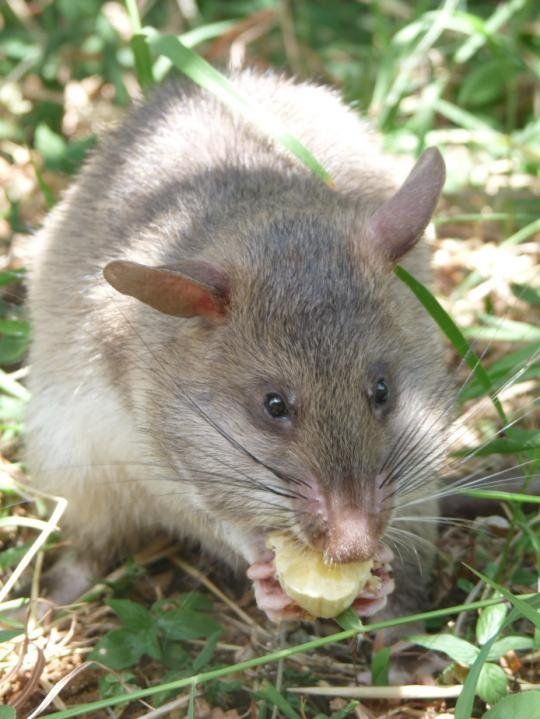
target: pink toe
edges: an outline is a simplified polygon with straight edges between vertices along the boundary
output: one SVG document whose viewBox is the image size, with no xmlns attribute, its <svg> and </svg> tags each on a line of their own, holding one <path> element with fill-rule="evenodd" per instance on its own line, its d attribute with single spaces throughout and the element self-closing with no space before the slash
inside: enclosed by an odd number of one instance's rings
<svg viewBox="0 0 540 719">
<path fill-rule="evenodd" d="M 358 594 L 358 599 L 375 599 L 380 597 L 384 597 L 393 592 L 395 587 L 395 583 L 393 578 L 387 575 L 380 579 L 382 580 L 376 589 L 370 590 L 366 590 Z"/>
<path fill-rule="evenodd" d="M 294 603 L 292 599 L 286 595 L 277 582 L 270 580 L 259 580 L 255 586 L 255 591 L 257 602 L 260 608 L 267 610 L 280 610 Z"/>
<path fill-rule="evenodd" d="M 246 573 L 249 579 L 254 580 L 261 580 L 270 579 L 275 577 L 275 566 L 273 560 L 268 562 L 256 562 L 248 568 Z"/>
<path fill-rule="evenodd" d="M 387 602 L 387 595 L 382 597 L 373 599 L 365 599 L 361 598 L 356 600 L 353 604 L 353 609 L 361 616 L 369 617 L 375 614 L 384 608 Z"/>
</svg>

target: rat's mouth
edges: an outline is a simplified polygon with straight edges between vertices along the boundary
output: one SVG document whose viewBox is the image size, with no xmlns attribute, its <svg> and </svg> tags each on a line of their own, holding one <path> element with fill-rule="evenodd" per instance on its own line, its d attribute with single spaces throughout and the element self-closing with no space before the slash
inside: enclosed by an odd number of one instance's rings
<svg viewBox="0 0 540 719">
<path fill-rule="evenodd" d="M 272 621 L 276 622 L 299 619 L 311 619 L 314 615 L 323 616 L 334 616 L 343 610 L 339 609 L 333 613 L 319 613 L 315 610 L 311 613 L 301 606 L 284 588 L 283 575 L 280 579 L 275 555 L 271 558 L 251 564 L 247 571 L 247 575 L 253 582 L 256 601 L 258 606 Z M 388 595 L 394 590 L 394 581 L 392 577 L 390 563 L 393 558 L 392 552 L 385 546 L 381 544 L 374 556 L 367 580 L 360 589 L 343 608 L 349 606 L 361 616 L 370 616 L 383 609 L 386 604 Z M 340 569 L 340 564 L 335 568 Z M 346 565 L 341 565 L 343 570 Z"/>
</svg>

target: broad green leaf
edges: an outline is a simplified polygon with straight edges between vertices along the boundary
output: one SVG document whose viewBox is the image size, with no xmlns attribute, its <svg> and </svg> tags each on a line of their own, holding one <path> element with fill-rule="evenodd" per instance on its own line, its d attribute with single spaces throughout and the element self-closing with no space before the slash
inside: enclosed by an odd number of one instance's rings
<svg viewBox="0 0 540 719">
<path fill-rule="evenodd" d="M 154 618 L 146 608 L 137 603 L 127 599 L 110 599 L 106 602 L 118 616 L 126 628 L 134 630 L 155 628 L 156 624 Z"/>
<path fill-rule="evenodd" d="M 488 662 L 483 664 L 479 677 L 476 690 L 479 697 L 489 704 L 493 704 L 507 693 L 508 685 L 508 679 L 503 669 L 498 665 Z"/>
<path fill-rule="evenodd" d="M 492 646 L 488 655 L 488 660 L 496 660 L 508 653 L 510 651 L 518 651 L 530 649 L 534 648 L 534 641 L 532 637 L 520 636 L 507 636 L 495 642 Z"/>
<path fill-rule="evenodd" d="M 182 596 L 181 601 L 181 607 L 204 612 L 212 610 L 214 605 L 211 597 L 207 594 L 196 591 L 192 591 Z"/>
<path fill-rule="evenodd" d="M 540 719 L 540 690 L 534 690 L 530 691 L 524 691 L 506 696 L 499 700 L 496 705 L 491 708 L 483 715 L 482 719 Z"/>
<path fill-rule="evenodd" d="M 448 656 L 454 661 L 469 667 L 476 659 L 479 652 L 478 648 L 467 641 L 449 634 L 438 634 L 436 635 L 414 635 L 407 638 L 412 642 L 428 649 L 445 653 Z"/>
<path fill-rule="evenodd" d="M 10 284 L 24 280 L 27 273 L 25 269 L 19 269 L 17 270 L 5 270 L 0 272 L 0 288 Z"/>
<path fill-rule="evenodd" d="M 175 640 L 186 639 L 193 639 L 209 637 L 221 629 L 220 625 L 211 616 L 185 608 L 178 608 L 157 616 L 156 621 L 159 627 L 169 639 Z"/>
<path fill-rule="evenodd" d="M 0 707 L 0 719 L 16 719 L 17 717 L 15 708 L 10 706 L 5 705 Z"/>
<path fill-rule="evenodd" d="M 0 553 L 0 569 L 4 570 L 16 565 L 26 553 L 31 546 L 32 542 L 28 542 L 22 545 L 14 547 L 10 547 L 1 552 Z"/>
<path fill-rule="evenodd" d="M 125 669 L 135 666 L 146 652 L 147 648 L 147 643 L 144 636 L 140 633 L 125 629 L 119 629 L 108 632 L 98 643 L 89 658 L 98 661 L 112 669 Z"/>
<path fill-rule="evenodd" d="M 29 338 L 30 332 L 30 323 L 25 320 L 17 320 L 1 319 L 0 317 L 0 333 L 8 336 Z"/>
<path fill-rule="evenodd" d="M 239 92 L 233 83 L 194 51 L 183 45 L 177 36 L 156 34 L 148 37 L 148 43 L 154 53 L 168 57 L 178 69 L 202 87 L 214 94 L 219 100 L 233 110 L 238 112 L 268 135 L 276 139 L 293 154 L 308 168 L 325 182 L 332 185 L 332 178 L 316 159 L 313 154 L 276 119 L 271 117 L 268 112 L 263 111 L 248 98 Z"/>
<path fill-rule="evenodd" d="M 353 609 L 349 608 L 336 617 L 335 621 L 337 622 L 342 629 L 359 629 L 363 627 L 362 621 L 358 615 Z"/>
<path fill-rule="evenodd" d="M 0 630 L 0 643 L 9 641 L 14 638 L 20 635 L 25 631 L 22 627 L 21 629 L 5 630 Z"/>
<path fill-rule="evenodd" d="M 191 660 L 190 655 L 179 641 L 164 641 L 162 649 L 162 661 L 169 669 L 177 671 L 186 667 Z"/>
<path fill-rule="evenodd" d="M 480 612 L 476 625 L 476 637 L 479 644 L 483 645 L 490 639 L 499 633 L 506 617 L 507 613 L 507 607 L 504 603 L 500 603 L 487 607 Z"/>
<path fill-rule="evenodd" d="M 29 343 L 29 338 L 24 336 L 18 336 L 18 337 L 3 335 L 5 336 L 0 336 L 0 365 L 11 365 L 16 363 L 23 358 L 27 351 Z"/>
<path fill-rule="evenodd" d="M 189 609 L 201 612 L 208 612 L 212 610 L 214 605 L 210 596 L 202 592 L 195 591 L 191 591 L 180 596 L 172 598 L 166 598 L 158 600 L 151 606 L 151 613 L 156 617 L 159 615 L 166 614 L 177 609 Z"/>
</svg>

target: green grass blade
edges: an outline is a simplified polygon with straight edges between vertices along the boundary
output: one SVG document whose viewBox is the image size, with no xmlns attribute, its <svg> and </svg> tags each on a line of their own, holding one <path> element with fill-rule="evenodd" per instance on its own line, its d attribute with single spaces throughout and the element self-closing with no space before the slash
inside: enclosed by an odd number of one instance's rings
<svg viewBox="0 0 540 719">
<path fill-rule="evenodd" d="M 464 490 L 459 494 L 463 494 L 477 498 L 484 499 L 488 499 L 498 501 L 503 501 L 523 503 L 540 504 L 540 496 L 518 493 L 493 490 Z"/>
<path fill-rule="evenodd" d="M 141 33 L 141 20 L 137 4 L 137 0 L 125 0 L 125 5 L 134 33 Z"/>
<path fill-rule="evenodd" d="M 490 651 L 498 636 L 498 633 L 481 648 L 474 662 L 470 668 L 462 691 L 457 700 L 455 711 L 455 719 L 470 719 L 476 694 L 476 689 L 482 668 L 487 660 Z"/>
<path fill-rule="evenodd" d="M 510 246 L 518 244 L 526 240 L 533 235 L 540 231 L 540 219 L 538 219 L 525 226 L 502 242 L 500 246 Z"/>
<path fill-rule="evenodd" d="M 504 437 L 498 437 L 477 447 L 469 447 L 459 450 L 455 455 L 464 456 L 473 455 L 478 457 L 487 456 L 495 454 L 516 454 L 522 452 L 531 452 L 540 448 L 540 430 L 526 430 L 514 437 L 508 432 L 510 436 Z"/>
<path fill-rule="evenodd" d="M 154 53 L 168 57 L 173 63 L 175 67 L 185 74 L 198 84 L 212 93 L 222 102 L 233 110 L 240 113 L 267 134 L 279 141 L 309 169 L 327 184 L 333 185 L 333 181 L 330 175 L 316 159 L 312 153 L 278 121 L 269 117 L 267 112 L 262 111 L 239 92 L 231 82 L 198 54 L 184 45 L 175 35 L 158 35 L 148 38 L 149 45 Z"/>
<path fill-rule="evenodd" d="M 141 33 L 141 21 L 136 0 L 125 0 L 126 7 L 130 20 L 133 31 L 133 36 L 130 42 L 134 57 L 137 77 L 141 86 L 144 90 L 150 87 L 154 84 L 154 80 L 152 64 L 152 60 L 145 35 Z"/>
<path fill-rule="evenodd" d="M 143 91 L 149 88 L 155 83 L 154 79 L 151 55 L 147 43 L 146 35 L 136 34 L 131 38 L 131 47 L 134 55 L 136 74 Z"/>
<path fill-rule="evenodd" d="M 507 212 L 493 212 L 489 213 L 463 213 L 454 215 L 440 216 L 433 219 L 433 224 L 437 226 L 445 224 L 480 222 L 512 221 L 520 218 L 520 214 L 514 214 Z M 525 219 L 530 215 L 524 215 Z"/>
<path fill-rule="evenodd" d="M 394 270 L 399 279 L 407 285 L 431 316 L 472 370 L 478 381 L 488 392 L 492 392 L 492 384 L 489 376 L 476 354 L 471 348 L 464 336 L 453 320 L 428 289 L 401 266 L 397 265 Z M 501 404 L 496 396 L 490 395 L 493 403 L 501 419 L 506 425 L 507 419 Z"/>
<path fill-rule="evenodd" d="M 492 364 L 487 371 L 493 387 L 502 389 L 507 383 L 516 384 L 538 374 L 536 370 L 540 370 L 540 342 L 534 342 L 519 350 L 508 354 Z M 465 401 L 485 394 L 484 388 L 474 379 L 465 385 L 460 392 L 460 400 Z"/>
<path fill-rule="evenodd" d="M 483 326 L 473 326 L 465 329 L 464 333 L 468 336 L 491 341 L 528 342 L 535 343 L 540 342 L 540 328 L 528 323 L 501 318 L 490 315 L 482 315 L 481 318 L 485 325 Z"/>
<path fill-rule="evenodd" d="M 237 25 L 238 20 L 225 20 L 207 24 L 199 27 L 179 35 L 179 39 L 186 47 L 191 48 L 206 41 L 220 36 Z M 174 64 L 166 56 L 161 56 L 153 63 L 153 75 L 156 82 L 161 82 Z M 153 28 L 147 27 L 143 31 L 148 36 L 155 32 Z"/>
<path fill-rule="evenodd" d="M 526 4 L 528 0 L 511 0 L 510 2 L 499 4 L 494 12 L 485 22 L 483 26 L 483 31 L 475 34 L 470 37 L 459 47 L 454 56 L 455 63 L 465 63 L 489 40 L 493 40 L 493 37 L 499 30 L 514 14 L 522 9 Z"/>
<path fill-rule="evenodd" d="M 183 45 L 191 48 L 206 41 L 220 36 L 237 25 L 239 20 L 234 19 L 230 20 L 225 20 L 206 24 L 188 31 L 180 35 L 179 38 Z"/>
<path fill-rule="evenodd" d="M 392 85 L 386 94 L 383 104 L 383 114 L 382 123 L 384 123 L 389 112 L 398 104 L 406 90 L 412 74 L 419 62 L 424 61 L 427 52 L 436 42 L 446 28 L 448 20 L 457 9 L 459 3 L 458 0 L 445 0 L 441 5 L 440 9 L 433 13 L 433 18 L 426 26 L 426 30 L 412 52 L 402 58 L 398 66 L 398 73 Z"/>
<path fill-rule="evenodd" d="M 507 589 L 493 580 L 466 564 L 464 565 L 479 578 L 509 601 L 520 615 L 526 618 L 538 629 L 540 629 L 540 614 L 537 608 L 533 606 L 527 601 L 515 595 Z M 536 598 L 540 597 L 538 594 Z"/>
<path fill-rule="evenodd" d="M 494 140 L 498 140 L 506 146 L 508 145 L 508 139 L 501 133 L 494 129 L 488 123 L 471 113 L 444 99 L 439 99 L 435 105 L 436 110 L 447 119 L 459 127 L 474 132 L 481 132 L 493 137 Z"/>
</svg>

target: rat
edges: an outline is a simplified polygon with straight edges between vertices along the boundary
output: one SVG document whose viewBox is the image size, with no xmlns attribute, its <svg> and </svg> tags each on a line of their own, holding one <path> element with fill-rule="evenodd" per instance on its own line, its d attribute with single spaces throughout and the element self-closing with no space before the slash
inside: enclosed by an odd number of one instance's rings
<svg viewBox="0 0 540 719">
<path fill-rule="evenodd" d="M 321 551 L 329 564 L 375 559 L 380 585 L 359 595 L 353 606 L 362 615 L 388 616 L 416 611 L 427 603 L 427 581 L 434 561 L 437 471 L 453 401 L 439 334 L 431 318 L 392 270 L 399 261 L 422 282 L 429 282 L 429 251 L 425 236 L 445 179 L 444 161 L 436 148 L 427 149 L 404 180 L 396 175 L 396 161 L 384 155 L 374 131 L 330 88 L 277 75 L 246 70 L 230 75 L 238 90 L 302 141 L 334 179 L 328 186 L 282 146 L 192 82 L 173 78 L 136 107 L 103 139 L 40 232 L 28 290 L 33 333 L 26 442 L 28 466 L 36 486 L 69 499 L 62 525 L 71 547 L 49 572 L 50 598 L 64 605 L 81 595 L 116 558 L 158 529 L 199 543 L 204 550 L 251 578 L 259 607 L 275 622 L 303 615 L 280 587 L 267 537 L 276 530 L 290 532 L 300 544 Z"/>
</svg>

